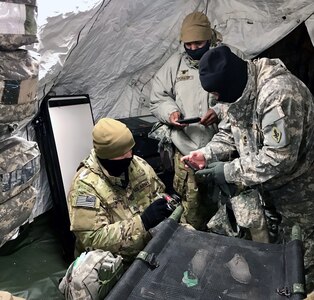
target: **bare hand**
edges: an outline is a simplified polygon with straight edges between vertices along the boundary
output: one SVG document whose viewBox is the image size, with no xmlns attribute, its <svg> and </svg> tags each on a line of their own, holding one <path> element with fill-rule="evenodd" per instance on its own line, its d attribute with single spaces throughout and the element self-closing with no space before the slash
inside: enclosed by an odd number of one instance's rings
<svg viewBox="0 0 314 300">
<path fill-rule="evenodd" d="M 182 128 L 186 127 L 188 125 L 186 124 L 181 124 L 177 122 L 180 118 L 181 117 L 181 113 L 176 111 L 172 113 L 171 114 L 169 118 L 169 120 L 170 124 L 171 124 L 177 127 Z"/>
<path fill-rule="evenodd" d="M 208 126 L 214 123 L 217 123 L 218 121 L 218 117 L 216 113 L 213 109 L 209 109 L 206 113 L 202 118 L 200 122 L 203 125 L 207 127 Z"/>
<path fill-rule="evenodd" d="M 199 169 L 203 169 L 205 167 L 206 161 L 203 153 L 199 151 L 191 151 L 189 155 L 184 156 L 181 158 L 181 162 L 184 162 L 184 160 L 188 160 L 189 161 L 193 164 L 197 165 Z M 186 168 L 189 168 L 187 167 L 189 166 L 185 165 Z"/>
</svg>

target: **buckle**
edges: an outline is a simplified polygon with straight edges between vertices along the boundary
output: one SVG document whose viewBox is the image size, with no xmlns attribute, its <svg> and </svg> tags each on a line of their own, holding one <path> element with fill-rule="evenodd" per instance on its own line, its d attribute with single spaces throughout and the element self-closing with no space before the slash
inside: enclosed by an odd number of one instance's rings
<svg viewBox="0 0 314 300">
<path fill-rule="evenodd" d="M 146 263 L 151 269 L 155 269 L 155 268 L 159 267 L 159 262 L 157 260 L 157 255 L 156 257 L 155 253 L 148 253 L 144 251 L 142 251 L 137 255 L 136 259 L 139 259 Z"/>
</svg>

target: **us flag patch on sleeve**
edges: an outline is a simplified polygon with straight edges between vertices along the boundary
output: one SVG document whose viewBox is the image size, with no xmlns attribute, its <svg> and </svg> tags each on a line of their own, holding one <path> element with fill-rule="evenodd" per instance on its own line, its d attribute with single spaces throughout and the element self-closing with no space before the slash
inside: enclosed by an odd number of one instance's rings
<svg viewBox="0 0 314 300">
<path fill-rule="evenodd" d="M 94 208 L 95 206 L 96 201 L 96 197 L 92 195 L 88 195 L 84 196 L 78 196 L 76 200 L 76 206 L 85 207 Z"/>
</svg>

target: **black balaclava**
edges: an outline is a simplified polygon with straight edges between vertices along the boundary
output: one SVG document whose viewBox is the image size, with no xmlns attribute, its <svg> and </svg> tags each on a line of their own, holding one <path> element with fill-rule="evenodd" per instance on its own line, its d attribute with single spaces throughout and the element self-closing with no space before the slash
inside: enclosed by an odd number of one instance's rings
<svg viewBox="0 0 314 300">
<path fill-rule="evenodd" d="M 203 55 L 208 51 L 210 46 L 210 42 L 208 40 L 205 45 L 201 48 L 200 48 L 193 50 L 189 49 L 184 45 L 185 50 L 190 57 L 194 60 L 200 60 Z"/>
<path fill-rule="evenodd" d="M 199 74 L 202 87 L 208 92 L 215 92 L 219 93 L 219 102 L 234 103 L 242 94 L 246 85 L 248 77 L 247 70 L 247 62 L 237 56 L 226 46 L 219 46 L 212 49 L 205 53 L 199 63 Z"/>
<path fill-rule="evenodd" d="M 127 179 L 128 169 L 133 158 L 133 156 L 130 158 L 126 158 L 118 160 L 102 159 L 98 157 L 99 160 L 103 167 L 107 170 L 110 175 L 115 177 L 119 177 L 124 173 Z"/>
</svg>

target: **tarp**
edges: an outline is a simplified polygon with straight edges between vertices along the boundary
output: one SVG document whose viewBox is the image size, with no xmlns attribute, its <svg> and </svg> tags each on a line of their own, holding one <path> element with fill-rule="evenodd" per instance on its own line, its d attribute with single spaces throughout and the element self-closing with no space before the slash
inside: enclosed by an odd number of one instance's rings
<svg viewBox="0 0 314 300">
<path fill-rule="evenodd" d="M 33 223 L 23 225 L 20 229 L 20 234 L 17 239 L 7 242 L 0 250 L 0 290 L 8 291 L 15 295 L 28 300 L 33 300 L 52 299 L 56 300 L 64 298 L 58 289 L 59 281 L 64 276 L 69 264 L 70 263 L 64 261 L 63 250 L 59 240 L 58 234 L 54 230 L 57 221 L 54 217 L 51 210 L 36 218 Z"/>
</svg>

